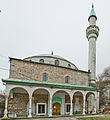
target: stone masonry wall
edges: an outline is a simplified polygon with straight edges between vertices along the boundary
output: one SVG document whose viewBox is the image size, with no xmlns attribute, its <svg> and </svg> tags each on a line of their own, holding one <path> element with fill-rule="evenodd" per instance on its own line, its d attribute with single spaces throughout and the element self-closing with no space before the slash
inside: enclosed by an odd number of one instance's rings
<svg viewBox="0 0 110 120">
<path fill-rule="evenodd" d="M 10 78 L 21 79 L 37 81 L 42 81 L 42 77 L 43 73 L 47 73 L 48 75 L 48 82 L 59 83 L 63 83 L 61 84 L 65 83 L 65 77 L 68 76 L 70 77 L 70 79 L 69 83 L 72 84 L 79 85 L 83 85 L 88 86 L 88 73 L 86 72 L 84 72 L 76 70 L 69 69 L 60 67 L 54 66 L 43 64 L 41 64 L 29 62 L 24 61 L 15 59 L 11 59 L 10 72 Z"/>
<path fill-rule="evenodd" d="M 27 104 L 29 100 L 29 98 L 27 94 L 22 93 L 18 94 L 20 93 L 14 93 L 14 94 L 13 98 L 10 98 L 9 96 L 8 110 L 9 113 L 16 113 L 18 117 L 19 116 L 22 116 L 27 115 Z"/>
</svg>

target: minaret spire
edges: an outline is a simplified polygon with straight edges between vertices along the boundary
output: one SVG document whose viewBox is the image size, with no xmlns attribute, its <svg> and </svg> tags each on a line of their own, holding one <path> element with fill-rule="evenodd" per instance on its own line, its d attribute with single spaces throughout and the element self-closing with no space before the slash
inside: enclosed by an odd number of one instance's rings
<svg viewBox="0 0 110 120">
<path fill-rule="evenodd" d="M 91 17 L 95 17 L 97 21 L 97 17 L 94 9 L 94 4 L 92 2 L 92 7 L 88 20 L 89 21 Z"/>
<path fill-rule="evenodd" d="M 94 10 L 94 4 L 92 2 L 92 7 Z"/>
</svg>

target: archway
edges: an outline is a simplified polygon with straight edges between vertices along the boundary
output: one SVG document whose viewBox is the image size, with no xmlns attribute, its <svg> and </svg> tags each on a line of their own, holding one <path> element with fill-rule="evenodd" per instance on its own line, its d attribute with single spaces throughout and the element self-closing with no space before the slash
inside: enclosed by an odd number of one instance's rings
<svg viewBox="0 0 110 120">
<path fill-rule="evenodd" d="M 28 115 L 27 110 L 27 104 L 29 100 L 29 94 L 28 93 L 24 88 L 20 87 L 14 87 L 16 88 L 12 88 L 9 93 L 8 106 L 8 113 L 10 114 L 7 114 L 11 117 L 12 117 L 27 116 Z"/>
<path fill-rule="evenodd" d="M 95 97 L 94 93 L 90 92 L 88 92 L 86 96 L 86 110 L 87 114 L 95 113 L 95 107 L 96 109 L 95 103 L 96 99 L 95 101 Z"/>
<path fill-rule="evenodd" d="M 82 114 L 83 110 L 83 94 L 79 91 L 78 91 L 74 93 L 73 98 L 73 113 L 78 114 Z"/>
<path fill-rule="evenodd" d="M 56 91 L 53 96 L 52 101 L 52 114 L 55 115 L 59 115 L 70 114 L 70 106 L 71 108 L 70 103 L 70 98 L 69 94 L 65 91 L 61 90 L 57 91 Z"/>
<path fill-rule="evenodd" d="M 36 116 L 37 115 L 48 115 L 48 111 L 49 107 L 48 108 L 49 104 L 49 101 L 48 96 L 49 98 L 49 93 L 46 89 L 40 88 L 41 89 L 37 89 L 33 92 L 32 99 L 32 114 Z"/>
</svg>

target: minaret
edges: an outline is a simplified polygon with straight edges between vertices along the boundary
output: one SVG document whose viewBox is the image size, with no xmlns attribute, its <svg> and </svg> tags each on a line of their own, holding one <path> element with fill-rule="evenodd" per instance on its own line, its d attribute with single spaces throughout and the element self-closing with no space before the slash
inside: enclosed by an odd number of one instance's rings
<svg viewBox="0 0 110 120">
<path fill-rule="evenodd" d="M 86 30 L 86 34 L 89 44 L 89 56 L 88 65 L 88 69 L 90 72 L 90 85 L 95 84 L 96 80 L 96 41 L 98 37 L 99 33 L 99 28 L 100 27 L 96 26 L 96 23 L 97 17 L 95 13 L 93 4 L 92 3 L 92 7 L 89 18 L 88 17 L 89 25 Z"/>
</svg>

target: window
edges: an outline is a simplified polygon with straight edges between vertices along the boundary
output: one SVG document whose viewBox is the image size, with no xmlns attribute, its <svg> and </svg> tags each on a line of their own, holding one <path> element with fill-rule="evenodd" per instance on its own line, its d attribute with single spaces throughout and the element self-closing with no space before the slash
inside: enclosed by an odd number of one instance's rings
<svg viewBox="0 0 110 120">
<path fill-rule="evenodd" d="M 72 65 L 68 64 L 68 67 L 71 68 L 71 66 Z"/>
<path fill-rule="evenodd" d="M 59 66 L 59 61 L 57 60 L 55 60 L 55 65 L 58 66 Z"/>
<path fill-rule="evenodd" d="M 67 75 L 65 78 L 65 83 L 69 83 L 70 79 L 69 75 L 68 77 Z"/>
<path fill-rule="evenodd" d="M 44 59 L 40 59 L 39 61 L 40 63 L 44 63 Z"/>
<path fill-rule="evenodd" d="M 47 82 L 48 80 L 48 74 L 47 73 L 43 73 L 43 81 Z"/>
<path fill-rule="evenodd" d="M 70 113 L 71 106 L 70 103 L 66 103 L 66 113 Z"/>
<path fill-rule="evenodd" d="M 46 103 L 37 103 L 37 115 L 46 115 Z"/>
</svg>

